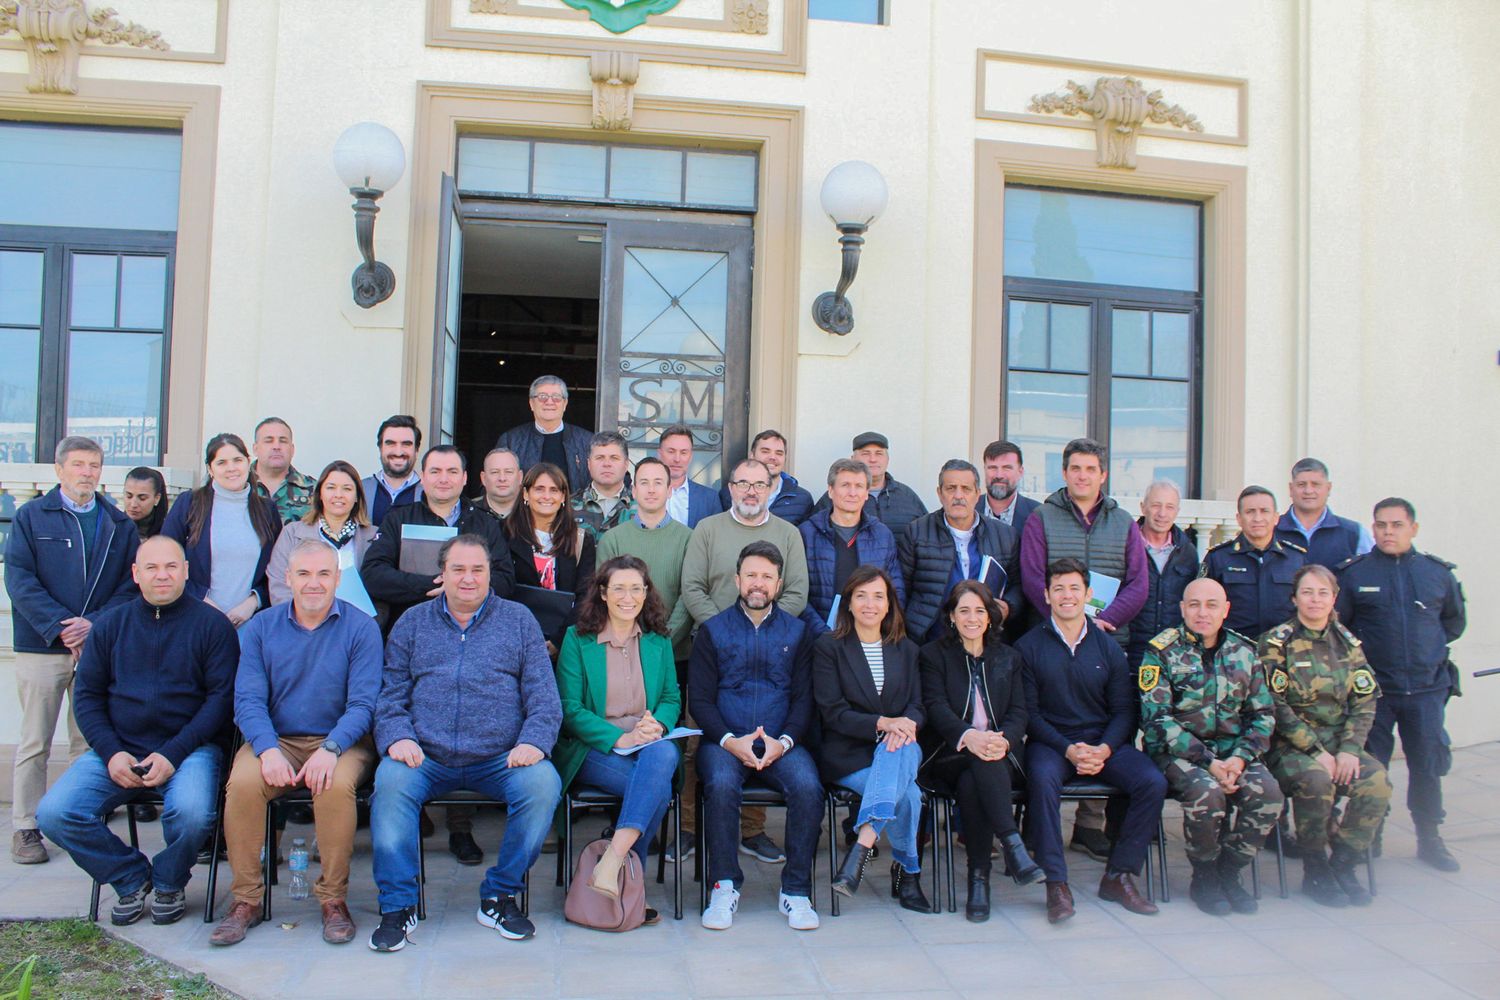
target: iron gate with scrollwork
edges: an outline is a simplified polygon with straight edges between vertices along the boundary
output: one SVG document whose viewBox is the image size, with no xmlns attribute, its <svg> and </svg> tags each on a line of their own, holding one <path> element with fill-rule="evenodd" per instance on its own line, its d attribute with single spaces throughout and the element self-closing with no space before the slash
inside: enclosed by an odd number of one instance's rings
<svg viewBox="0 0 1500 1000">
<path fill-rule="evenodd" d="M 613 222 L 606 228 L 600 366 L 598 383 L 600 427 L 616 426 L 628 443 L 632 462 L 654 452 L 660 432 L 669 425 L 684 424 L 693 431 L 695 450 L 692 478 L 709 486 L 723 478 L 723 455 L 736 458 L 744 453 L 748 435 L 748 389 L 752 232 L 750 227 L 658 222 Z"/>
</svg>

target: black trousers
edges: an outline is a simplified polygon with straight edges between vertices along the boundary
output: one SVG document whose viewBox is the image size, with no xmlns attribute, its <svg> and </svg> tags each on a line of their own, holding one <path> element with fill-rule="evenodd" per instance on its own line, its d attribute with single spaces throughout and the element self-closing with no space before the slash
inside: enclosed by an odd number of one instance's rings
<svg viewBox="0 0 1500 1000">
<path fill-rule="evenodd" d="M 1407 805 L 1419 836 L 1435 834 L 1445 815 L 1442 800 L 1441 778 L 1448 773 L 1451 765 L 1451 750 L 1444 726 L 1445 706 L 1449 693 L 1444 690 L 1410 695 L 1382 694 L 1377 703 L 1376 718 L 1367 739 L 1366 750 L 1388 768 L 1398 731 L 1405 756 L 1408 772 Z"/>
<path fill-rule="evenodd" d="M 984 761 L 963 750 L 962 755 L 933 763 L 933 779 L 953 789 L 963 821 L 969 871 L 987 874 L 991 871 L 991 848 L 994 837 L 1016 832 L 1012 794 L 1013 767 L 1009 759 Z"/>
</svg>

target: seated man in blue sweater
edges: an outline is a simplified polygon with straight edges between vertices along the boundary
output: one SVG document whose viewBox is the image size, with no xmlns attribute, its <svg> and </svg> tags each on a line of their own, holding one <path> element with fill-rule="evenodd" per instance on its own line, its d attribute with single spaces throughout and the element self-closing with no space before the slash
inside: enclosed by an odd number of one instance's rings
<svg viewBox="0 0 1500 1000">
<path fill-rule="evenodd" d="M 496 864 L 485 872 L 476 919 L 512 941 L 530 938 L 535 930 L 516 901 L 525 875 L 538 858 L 560 796 L 560 779 L 549 759 L 562 722 L 560 698 L 540 627 L 525 606 L 493 596 L 490 587 L 490 553 L 483 537 L 463 533 L 445 542 L 439 552 L 441 595 L 408 609 L 391 632 L 374 723 L 375 747 L 384 756 L 377 769 L 371 815 L 375 875 L 382 919 L 369 942 L 374 951 L 400 951 L 416 926 L 419 814 L 424 802 L 462 788 L 505 802 L 509 814 Z"/>
<path fill-rule="evenodd" d="M 793 930 L 815 930 L 820 923 L 812 904 L 812 864 L 820 833 L 824 795 L 815 760 L 801 744 L 814 716 L 811 665 L 811 634 L 802 620 L 777 607 L 784 558 L 775 544 L 756 540 L 740 550 L 736 570 L 739 601 L 700 625 L 690 659 L 689 697 L 692 716 L 704 732 L 696 757 L 698 776 L 704 787 L 703 829 L 708 853 L 706 877 L 713 883 L 710 904 L 701 917 L 704 928 L 722 930 L 730 928 L 744 881 L 738 855 L 742 790 L 749 780 L 779 791 L 787 799 L 786 863 L 782 872 L 779 905 Z"/>
<path fill-rule="evenodd" d="M 1139 914 L 1156 914 L 1157 908 L 1134 885 L 1159 822 L 1167 785 L 1161 771 L 1134 745 L 1139 706 L 1123 648 L 1104 630 L 1090 626 L 1085 611 L 1091 595 L 1088 570 L 1080 560 L 1070 557 L 1052 561 L 1047 568 L 1045 598 L 1051 615 L 1015 644 L 1023 659 L 1028 725 L 1025 753 L 1027 790 L 1026 835 L 1034 857 L 1046 873 L 1048 920 L 1054 924 L 1074 916 L 1073 898 L 1068 883 L 1060 814 L 1060 798 L 1064 784 L 1076 777 L 1107 783 L 1129 799 L 1099 890 L 1099 897 Z"/>
<path fill-rule="evenodd" d="M 239 647 L 234 628 L 220 611 L 184 593 L 188 572 L 186 556 L 176 540 L 159 535 L 140 544 L 132 571 L 142 597 L 112 609 L 95 619 L 78 664 L 73 703 L 78 724 L 90 747 L 43 798 L 38 810 L 39 828 L 95 880 L 111 884 L 119 897 L 110 914 L 114 925 L 132 924 L 143 915 L 149 902 L 153 923 L 172 924 L 185 913 L 185 887 L 200 849 L 212 833 L 217 805 L 222 749 L 215 741 L 229 721 Z M 150 859 L 107 829 L 105 816 L 148 790 L 162 794 L 164 848 Z"/>
<path fill-rule="evenodd" d="M 340 575 L 338 550 L 325 542 L 306 538 L 290 553 L 284 578 L 293 599 L 251 619 L 240 631 L 241 652 L 235 688 L 235 720 L 245 738 L 232 764 L 226 792 L 224 831 L 233 878 L 233 905 L 210 937 L 211 945 L 233 945 L 261 921 L 263 888 L 259 855 L 264 843 L 266 803 L 300 786 L 310 791 L 322 871 L 312 891 L 321 905 L 322 937 L 331 945 L 351 941 L 357 931 L 345 901 L 357 820 L 356 791 L 374 769 L 375 755 L 369 735 L 383 668 L 383 649 L 378 626 L 368 614 L 335 596 Z"/>
</svg>

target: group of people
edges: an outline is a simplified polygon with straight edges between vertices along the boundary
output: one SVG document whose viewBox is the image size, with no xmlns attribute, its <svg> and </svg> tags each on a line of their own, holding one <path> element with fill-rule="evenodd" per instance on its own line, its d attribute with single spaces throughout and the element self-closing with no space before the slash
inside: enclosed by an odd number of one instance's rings
<svg viewBox="0 0 1500 1000">
<path fill-rule="evenodd" d="M 1398 727 L 1411 774 L 1408 802 L 1425 862 L 1457 869 L 1442 840 L 1443 706 L 1458 684 L 1447 646 L 1464 631 L 1464 599 L 1450 565 L 1415 549 L 1416 511 L 1399 497 L 1376 504 L 1371 531 L 1328 510 L 1328 469 L 1310 458 L 1292 469 L 1292 507 L 1279 517 L 1269 489 L 1249 486 L 1238 497 L 1239 535 L 1199 555 L 1177 524 L 1180 488 L 1154 482 L 1134 518 L 1106 494 L 1107 451 L 1087 438 L 1066 445 L 1062 487 L 1040 503 L 1021 495 L 1022 449 L 1004 440 L 939 468 L 935 511 L 890 474 L 888 439 L 868 431 L 830 469 L 818 501 L 785 470 L 789 441 L 775 430 L 759 433 L 718 490 L 695 483 L 692 429 L 663 428 L 656 453 L 629 466 L 624 439 L 566 424 L 567 385 L 550 375 L 531 385 L 532 422 L 507 432 L 482 462 L 480 495 L 466 500 L 466 458 L 450 445 L 423 446 L 415 419 L 394 415 L 377 429 L 380 470 L 362 480 L 352 464 L 335 460 L 315 479 L 295 469 L 292 428 L 279 417 L 260 422 L 250 448 L 231 433 L 208 442 L 206 483 L 167 506 L 163 482 L 133 471 L 119 508 L 98 492 L 103 453 L 89 438 L 67 437 L 56 448 L 57 488 L 19 508 L 5 551 L 24 727 L 15 765 L 13 861 L 46 862 L 43 833 L 116 894 L 113 922 L 180 919 L 191 869 L 213 826 L 221 786 L 233 902 L 210 940 L 233 945 L 260 921 L 266 803 L 298 787 L 309 792 L 322 868 L 315 886 L 325 941 L 342 944 L 357 935 L 346 902 L 359 790 L 373 779 L 370 822 L 381 919 L 369 947 L 399 951 L 415 926 L 424 804 L 464 788 L 506 805 L 505 836 L 481 886 L 477 920 L 511 940 L 535 933 L 519 899 L 569 788 L 605 792 L 621 802 L 587 889 L 617 899 L 625 869 L 658 849 L 681 859 L 701 837 L 711 892 L 702 925 L 729 929 L 744 885 L 741 855 L 782 866 L 779 907 L 795 930 L 818 927 L 811 876 L 828 788 L 845 788 L 853 802 L 833 891 L 855 895 L 884 833 L 891 855 L 891 894 L 907 910 L 934 912 L 921 886 L 923 791 L 953 798 L 968 863 L 967 918 L 988 919 L 993 857 L 1018 885 L 1044 883 L 1049 921 L 1072 917 L 1068 846 L 1105 862 L 1097 895 L 1141 915 L 1158 909 L 1136 885 L 1168 795 L 1181 800 L 1194 901 L 1208 914 L 1256 909 L 1239 876 L 1291 803 L 1307 894 L 1330 907 L 1369 902 L 1354 865 L 1376 850 L 1391 788 L 1385 773 Z M 110 832 L 107 816 L 144 798 L 161 802 L 165 847 L 150 859 Z M 746 786 L 774 789 L 787 806 L 782 848 L 742 799 Z M 73 767 L 47 791 L 46 757 L 67 694 Z M 465 864 L 483 861 L 467 809 L 448 813 L 450 850 Z M 702 816 L 685 794 L 682 838 L 659 836 L 675 788 L 697 785 Z M 1071 843 L 1064 842 L 1060 804 L 1084 782 L 1108 807 L 1080 802 Z M 540 613 L 539 591 L 566 596 L 564 615 Z M 422 566 L 416 541 L 440 541 L 434 564 Z"/>
</svg>

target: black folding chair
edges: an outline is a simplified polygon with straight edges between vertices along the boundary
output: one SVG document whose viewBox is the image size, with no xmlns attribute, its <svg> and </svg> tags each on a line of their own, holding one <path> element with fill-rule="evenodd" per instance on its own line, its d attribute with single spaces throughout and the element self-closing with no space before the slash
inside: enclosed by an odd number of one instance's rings
<svg viewBox="0 0 1500 1000">
<path fill-rule="evenodd" d="M 564 817 L 563 841 L 558 856 L 558 884 L 563 886 L 565 895 L 571 885 L 574 865 L 573 826 L 577 811 L 595 807 L 618 808 L 623 804 L 619 796 L 584 788 L 563 793 Z M 658 837 L 661 848 L 657 853 L 658 864 L 656 884 L 664 884 L 665 878 L 667 831 L 671 830 L 671 843 L 677 843 L 680 837 L 681 811 L 681 794 L 675 791 Z M 683 916 L 682 889 L 682 860 L 680 856 L 674 856 L 674 919 L 681 920 Z"/>
<path fill-rule="evenodd" d="M 839 824 L 837 818 L 837 810 L 841 807 L 857 808 L 861 800 L 860 794 L 842 786 L 825 785 L 825 794 L 829 832 L 828 851 L 830 875 L 830 909 L 832 916 L 840 916 L 840 895 L 832 890 L 832 880 L 838 869 Z M 941 889 L 939 853 L 937 838 L 937 818 L 933 795 L 923 788 L 923 816 L 927 817 L 933 852 L 932 879 L 934 913 L 941 911 Z M 918 850 L 919 862 L 923 852 L 919 839 Z"/>
<path fill-rule="evenodd" d="M 700 880 L 700 910 L 707 910 L 710 888 L 706 873 L 712 867 L 707 856 L 708 849 L 704 818 L 705 793 L 703 784 L 700 779 L 695 790 L 696 819 L 695 877 Z M 742 790 L 741 805 L 780 808 L 786 808 L 788 804 L 780 792 L 762 785 L 746 783 Z M 816 862 L 817 852 L 815 848 L 813 855 L 812 881 L 816 885 Z"/>
<path fill-rule="evenodd" d="M 217 872 L 220 855 L 219 847 L 221 839 L 225 792 L 224 785 L 221 781 L 211 842 L 208 879 L 203 919 L 205 923 L 213 923 L 215 897 L 217 886 Z M 155 790 L 137 792 L 130 802 L 123 805 L 127 821 L 129 842 L 132 848 L 139 849 L 137 822 L 131 807 L 135 805 L 150 804 L 162 809 L 164 802 L 162 794 Z M 97 923 L 100 908 L 101 884 L 96 880 L 92 881 L 89 920 Z"/>
<path fill-rule="evenodd" d="M 304 787 L 298 787 L 266 803 L 265 832 L 262 862 L 262 887 L 263 891 L 262 916 L 264 921 L 272 920 L 272 889 L 277 883 L 278 860 L 277 855 L 276 834 L 278 827 L 284 825 L 281 821 L 287 810 L 295 804 L 311 805 L 313 801 L 311 793 Z M 367 806 L 373 793 L 373 782 L 368 782 L 355 790 L 356 807 Z"/>
<path fill-rule="evenodd" d="M 456 790 L 439 797 L 427 800 L 424 806 L 480 806 L 504 808 L 506 804 L 500 800 L 488 797 L 476 792 L 465 790 Z M 419 920 L 426 920 L 425 887 L 427 879 L 425 861 L 425 842 L 418 826 L 419 864 L 418 887 L 419 892 L 417 916 Z M 523 886 L 519 896 L 519 904 L 523 915 L 529 916 L 529 893 L 530 873 L 529 868 L 523 877 Z"/>
</svg>

